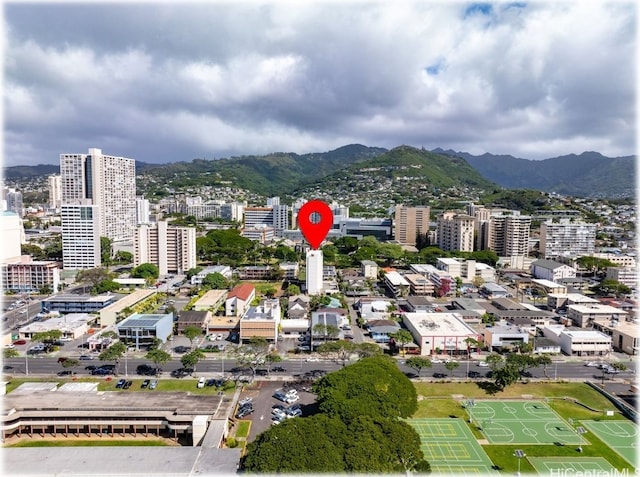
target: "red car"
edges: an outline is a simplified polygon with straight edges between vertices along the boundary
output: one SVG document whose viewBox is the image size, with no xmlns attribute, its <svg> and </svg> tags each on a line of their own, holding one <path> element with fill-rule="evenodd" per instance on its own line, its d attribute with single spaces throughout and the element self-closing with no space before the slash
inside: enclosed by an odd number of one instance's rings
<svg viewBox="0 0 640 477">
<path fill-rule="evenodd" d="M 17 340 L 12 343 L 15 345 L 25 345 L 27 343 L 26 340 L 22 339 L 18 340 Z"/>
</svg>

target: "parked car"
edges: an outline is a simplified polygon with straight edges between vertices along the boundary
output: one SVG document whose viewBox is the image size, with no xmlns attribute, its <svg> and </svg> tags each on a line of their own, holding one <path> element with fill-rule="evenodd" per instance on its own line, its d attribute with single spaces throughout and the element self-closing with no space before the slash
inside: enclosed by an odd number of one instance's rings
<svg viewBox="0 0 640 477">
<path fill-rule="evenodd" d="M 133 383 L 133 382 L 129 380 L 128 382 L 127 380 L 123 386 L 123 389 L 127 389 L 131 387 Z"/>
<path fill-rule="evenodd" d="M 488 363 L 487 363 L 484 361 L 480 361 L 479 363 L 478 361 L 478 366 L 481 367 L 489 367 Z"/>
<path fill-rule="evenodd" d="M 13 343 L 13 345 L 25 345 L 27 343 L 26 340 L 22 339 L 18 339 L 20 340 L 15 340 Z"/>
<path fill-rule="evenodd" d="M 93 356 L 89 355 L 82 355 L 78 358 L 81 360 L 93 360 L 94 358 Z"/>
<path fill-rule="evenodd" d="M 252 413 L 254 411 L 253 407 L 248 407 L 246 408 L 240 409 L 236 415 L 234 416 L 238 419 L 241 419 Z"/>
<path fill-rule="evenodd" d="M 318 362 L 319 360 L 319 358 L 315 357 L 311 356 L 313 357 L 310 357 L 306 358 L 306 361 L 309 362 Z"/>
<path fill-rule="evenodd" d="M 157 380 L 152 380 L 149 385 L 149 389 L 151 390 L 156 389 L 158 382 Z"/>
<path fill-rule="evenodd" d="M 64 370 L 57 373 L 58 376 L 65 376 L 78 374 L 74 371 L 70 370 Z"/>
<path fill-rule="evenodd" d="M 585 366 L 590 367 L 596 367 L 599 365 L 595 362 L 589 361 L 591 362 L 587 362 L 583 365 Z"/>
<path fill-rule="evenodd" d="M 249 403 L 252 403 L 252 398 L 250 397 L 246 397 L 239 401 L 239 405 L 242 406 Z"/>
<path fill-rule="evenodd" d="M 123 378 L 124 379 L 119 379 L 115 387 L 118 388 L 123 388 L 123 387 L 127 381 Z"/>
<path fill-rule="evenodd" d="M 216 340 L 223 340 L 223 334 L 217 334 L 216 338 L 218 339 Z"/>
<path fill-rule="evenodd" d="M 204 388 L 206 383 L 206 379 L 204 377 L 200 377 L 197 383 L 197 388 Z"/>
<path fill-rule="evenodd" d="M 206 380 L 206 385 L 207 387 L 216 385 L 215 384 L 216 382 L 217 381 L 213 378 Z"/>
<path fill-rule="evenodd" d="M 442 360 L 437 358 L 433 358 L 432 360 L 431 358 L 431 363 L 436 364 L 437 364 L 444 362 Z"/>
<path fill-rule="evenodd" d="M 141 388 L 143 389 L 147 388 L 150 384 L 150 380 L 146 379 L 141 384 Z"/>
<path fill-rule="evenodd" d="M 281 410 L 276 408 L 272 410 L 272 414 L 277 417 L 280 418 L 286 418 L 287 415 L 285 411 Z"/>
</svg>

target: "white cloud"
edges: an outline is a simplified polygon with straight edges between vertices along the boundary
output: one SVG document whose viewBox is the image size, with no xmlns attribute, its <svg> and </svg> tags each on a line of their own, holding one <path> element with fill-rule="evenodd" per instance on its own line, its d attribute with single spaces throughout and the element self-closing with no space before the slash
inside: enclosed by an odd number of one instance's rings
<svg viewBox="0 0 640 477">
<path fill-rule="evenodd" d="M 575 2 L 495 4 L 490 8 L 467 10 L 468 4 L 419 2 L 320 3 L 160 4 L 52 4 L 6 5 L 5 148 L 6 164 L 55 162 L 59 152 L 91 147 L 126 148 L 116 153 L 151 162 L 278 151 L 311 152 L 328 150 L 351 142 L 391 148 L 400 144 L 511 154 L 534 159 L 593 149 L 612 156 L 635 152 L 635 6 L 630 3 Z"/>
</svg>

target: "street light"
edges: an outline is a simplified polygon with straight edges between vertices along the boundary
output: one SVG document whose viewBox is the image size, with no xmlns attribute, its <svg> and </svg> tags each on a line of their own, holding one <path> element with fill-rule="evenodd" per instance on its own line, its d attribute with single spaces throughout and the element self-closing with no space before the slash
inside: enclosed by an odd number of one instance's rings
<svg viewBox="0 0 640 477">
<path fill-rule="evenodd" d="M 514 452 L 514 456 L 517 457 L 518 461 L 518 470 L 516 475 L 519 476 L 521 475 L 521 471 L 520 473 L 521 467 L 521 458 L 526 457 L 526 455 L 523 450 L 516 449 Z"/>
</svg>

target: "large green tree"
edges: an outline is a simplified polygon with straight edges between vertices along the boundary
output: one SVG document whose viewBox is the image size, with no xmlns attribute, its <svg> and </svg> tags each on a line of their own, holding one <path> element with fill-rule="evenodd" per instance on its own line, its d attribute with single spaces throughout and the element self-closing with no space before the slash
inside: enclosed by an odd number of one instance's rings
<svg viewBox="0 0 640 477">
<path fill-rule="evenodd" d="M 229 287 L 229 282 L 225 276 L 218 272 L 214 272 L 216 273 L 211 273 L 206 275 L 203 280 L 202 283 L 203 286 L 213 289 L 225 289 Z"/>
<path fill-rule="evenodd" d="M 161 366 L 168 362 L 171 358 L 171 355 L 167 352 L 163 350 L 159 349 L 153 349 L 146 354 L 145 358 L 153 362 L 155 366 L 156 376 L 161 370 Z"/>
<path fill-rule="evenodd" d="M 265 338 L 253 337 L 246 343 L 234 348 L 232 352 L 239 366 L 244 367 L 248 367 L 252 372 L 252 377 L 255 378 L 257 367 L 265 363 L 267 355 L 269 354 L 269 343 Z"/>
<path fill-rule="evenodd" d="M 123 357 L 126 352 L 126 347 L 124 343 L 119 341 L 110 346 L 106 349 L 100 353 L 98 357 L 100 361 L 113 361 L 115 365 L 115 373 L 117 376 L 118 372 L 120 359 Z"/>
<path fill-rule="evenodd" d="M 132 269 L 130 275 L 134 278 L 142 278 L 148 281 L 154 280 L 159 277 L 159 271 L 158 267 L 154 264 L 150 263 L 143 263 Z"/>
<path fill-rule="evenodd" d="M 432 367 L 432 361 L 427 358 L 420 356 L 415 356 L 407 359 L 406 361 L 406 365 L 413 369 L 417 371 L 419 377 L 423 368 L 428 368 Z"/>
<path fill-rule="evenodd" d="M 416 391 L 411 382 L 399 369 L 393 359 L 387 356 L 378 357 L 364 358 L 353 364 L 326 376 L 314 384 L 314 392 L 316 392 L 320 410 L 331 416 L 337 416 L 347 420 L 358 415 L 369 415 L 373 417 L 409 417 L 417 410 L 417 396 Z"/>
</svg>

